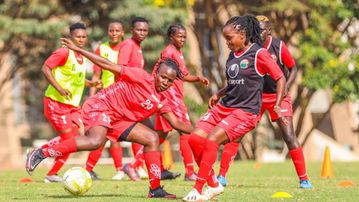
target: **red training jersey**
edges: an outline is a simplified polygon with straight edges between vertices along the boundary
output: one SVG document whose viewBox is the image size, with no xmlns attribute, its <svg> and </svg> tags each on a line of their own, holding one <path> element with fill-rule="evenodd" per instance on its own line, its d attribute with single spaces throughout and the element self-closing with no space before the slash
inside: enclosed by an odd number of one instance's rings
<svg viewBox="0 0 359 202">
<path fill-rule="evenodd" d="M 56 50 L 46 59 L 45 64 L 52 69 L 53 69 L 59 66 L 63 66 L 66 62 L 68 58 L 69 53 L 69 49 L 67 48 L 60 48 Z M 74 52 L 77 60 L 81 65 L 83 62 L 83 57 L 82 55 L 77 53 L 78 52 Z"/>
<path fill-rule="evenodd" d="M 128 38 L 122 42 L 121 43 L 119 49 L 118 59 L 117 63 L 122 66 L 133 67 L 135 67 L 143 69 L 144 67 L 144 58 L 143 58 L 141 46 L 135 42 L 132 38 Z"/>
<path fill-rule="evenodd" d="M 119 76 L 119 80 L 107 88 L 102 90 L 93 97 L 107 106 L 110 113 L 111 122 L 117 120 L 124 120 L 136 122 L 139 122 L 146 119 L 159 110 L 162 113 L 170 112 L 171 110 L 160 95 L 156 91 L 154 85 L 154 78 L 143 69 L 137 68 L 122 67 L 121 73 Z"/>
<path fill-rule="evenodd" d="M 163 50 L 163 51 L 160 58 L 156 64 L 153 70 L 153 75 L 156 74 L 158 67 L 159 62 L 163 59 L 168 58 L 172 59 L 178 63 L 180 71 L 182 72 L 183 76 L 185 76 L 189 74 L 187 67 L 185 66 L 185 62 L 182 51 L 177 49 L 174 45 L 170 44 Z M 182 99 L 184 95 L 184 81 L 179 79 L 176 79 L 173 83 L 171 89 L 171 96 L 174 96 Z M 163 93 L 166 98 L 167 96 L 165 95 L 170 93 L 170 91 L 168 90 L 161 93 L 162 95 Z"/>
</svg>

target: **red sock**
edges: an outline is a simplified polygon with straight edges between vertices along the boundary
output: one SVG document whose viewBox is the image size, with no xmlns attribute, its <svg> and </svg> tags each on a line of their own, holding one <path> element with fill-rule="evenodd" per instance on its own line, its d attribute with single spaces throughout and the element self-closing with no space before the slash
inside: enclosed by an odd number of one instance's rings
<svg viewBox="0 0 359 202">
<path fill-rule="evenodd" d="M 62 167 L 65 163 L 68 158 L 69 158 L 70 154 L 64 154 L 66 155 L 56 157 L 54 161 L 54 164 L 50 170 L 47 174 L 48 176 L 55 175 L 58 173 L 58 172 Z"/>
<path fill-rule="evenodd" d="M 190 146 L 194 156 L 194 158 L 198 166 L 200 165 L 203 151 L 205 143 L 206 143 L 206 138 L 204 138 L 200 136 L 193 133 L 192 133 L 189 138 L 188 142 Z"/>
<path fill-rule="evenodd" d="M 208 186 L 213 187 L 217 187 L 219 182 L 218 181 L 218 180 L 213 169 L 212 169 L 207 180 L 207 182 Z"/>
<path fill-rule="evenodd" d="M 49 148 L 47 147 L 52 146 L 60 143 L 61 141 L 61 136 L 58 136 L 50 140 L 45 144 L 41 146 L 42 149 Z"/>
<path fill-rule="evenodd" d="M 186 175 L 190 176 L 191 175 L 195 172 L 194 171 L 193 154 L 191 148 L 188 142 L 190 135 L 181 135 L 180 138 L 180 150 L 183 160 L 184 165 L 185 167 Z"/>
<path fill-rule="evenodd" d="M 43 149 L 42 150 L 43 154 L 44 152 L 45 157 L 52 157 L 63 156 L 77 151 L 77 147 L 76 142 L 74 138 L 70 138 L 70 139 L 64 141 L 59 144 Z"/>
<path fill-rule="evenodd" d="M 308 177 L 306 171 L 306 167 L 303 152 L 302 147 L 298 147 L 298 148 L 290 150 L 289 152 L 293 162 L 298 176 L 300 180 L 308 180 Z"/>
<path fill-rule="evenodd" d="M 123 156 L 123 152 L 122 147 L 118 146 L 114 146 L 110 147 L 110 151 L 109 149 L 111 155 L 113 159 L 116 170 L 117 171 L 122 171 L 123 169 L 122 160 Z"/>
<path fill-rule="evenodd" d="M 42 146 L 42 149 L 48 148 L 52 146 L 56 145 L 68 139 L 72 138 L 76 136 L 78 132 L 78 128 L 76 127 L 75 126 L 72 130 L 72 131 L 66 133 L 62 133 L 58 136 L 49 141 L 48 143 Z M 57 174 L 60 169 L 62 168 L 66 161 L 69 157 L 69 154 L 68 154 L 61 156 L 57 156 L 54 161 L 54 163 L 52 167 L 48 173 L 48 176 Z"/>
<path fill-rule="evenodd" d="M 215 142 L 210 140 L 207 140 L 204 147 L 203 154 L 200 166 L 198 173 L 198 175 L 194 188 L 200 193 L 202 193 L 202 190 L 204 185 L 208 179 L 212 171 L 213 166 L 216 161 L 218 152 L 219 146 L 220 145 Z"/>
<path fill-rule="evenodd" d="M 149 180 L 151 189 L 154 189 L 160 186 L 161 171 L 160 168 L 160 152 L 158 151 L 152 151 L 144 153 L 144 155 L 145 161 L 149 177 Z"/>
<path fill-rule="evenodd" d="M 143 145 L 135 143 L 132 143 L 132 149 L 134 157 L 134 160 L 130 163 L 129 164 L 130 167 L 134 168 L 138 168 L 138 167 L 143 165 L 144 160 L 143 149 Z"/>
<path fill-rule="evenodd" d="M 161 167 L 161 174 L 163 172 L 164 168 L 162 159 L 162 155 L 160 155 L 160 161 L 161 165 L 160 163 Z M 163 138 L 159 138 L 159 145 L 163 145 L 161 144 L 166 140 Z"/>
<path fill-rule="evenodd" d="M 95 150 L 89 152 L 88 157 L 86 163 L 86 170 L 89 172 L 91 172 L 96 165 L 101 156 L 102 152 L 104 148 L 104 146 L 101 147 Z"/>
<path fill-rule="evenodd" d="M 237 153 L 240 143 L 230 142 L 226 144 L 225 143 L 221 157 L 220 168 L 219 175 L 225 177 L 231 164 L 233 163 L 235 156 L 236 158 Z"/>
</svg>

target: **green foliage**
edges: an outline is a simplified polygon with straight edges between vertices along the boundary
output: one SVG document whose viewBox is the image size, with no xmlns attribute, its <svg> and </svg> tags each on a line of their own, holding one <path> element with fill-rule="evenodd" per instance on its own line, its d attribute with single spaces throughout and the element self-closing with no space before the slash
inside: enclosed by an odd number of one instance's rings
<svg viewBox="0 0 359 202">
<path fill-rule="evenodd" d="M 314 90 L 318 89 L 329 88 L 333 90 L 333 100 L 339 102 L 348 99 L 357 99 L 359 95 L 358 86 L 359 79 L 357 75 L 359 73 L 357 68 L 349 68 L 358 63 L 358 57 L 355 51 L 359 47 L 355 47 L 354 40 L 348 40 L 348 34 L 347 29 L 341 31 L 339 27 L 344 25 L 346 21 L 353 20 L 355 8 L 344 5 L 342 1 L 335 1 L 325 0 L 319 1 L 311 0 L 308 6 L 316 9 L 311 9 L 309 13 L 310 24 L 308 29 L 303 32 L 298 34 L 300 36 L 299 47 L 300 56 L 298 61 L 300 68 L 304 70 L 303 84 L 309 88 Z"/>
</svg>

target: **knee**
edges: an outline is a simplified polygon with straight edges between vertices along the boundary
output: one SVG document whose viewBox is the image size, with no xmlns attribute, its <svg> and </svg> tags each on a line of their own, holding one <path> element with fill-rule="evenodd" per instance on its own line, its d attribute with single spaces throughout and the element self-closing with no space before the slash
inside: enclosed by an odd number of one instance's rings
<svg viewBox="0 0 359 202">
<path fill-rule="evenodd" d="M 151 133 L 151 134 L 147 136 L 146 146 L 155 147 L 157 147 L 159 144 L 159 139 L 157 134 L 155 133 Z"/>
<path fill-rule="evenodd" d="M 300 146 L 300 145 L 295 135 L 293 134 L 288 134 L 284 136 L 285 141 L 289 149 L 294 149 Z"/>
<path fill-rule="evenodd" d="M 102 138 L 92 137 L 90 138 L 89 139 L 89 147 L 94 150 L 94 149 L 98 149 L 99 148 L 103 145 L 104 141 L 103 142 Z"/>
</svg>

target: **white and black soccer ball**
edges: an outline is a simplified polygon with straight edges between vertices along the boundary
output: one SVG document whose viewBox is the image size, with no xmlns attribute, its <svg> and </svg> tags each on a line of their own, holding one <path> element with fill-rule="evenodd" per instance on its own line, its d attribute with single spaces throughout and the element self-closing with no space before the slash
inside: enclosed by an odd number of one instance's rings
<svg viewBox="0 0 359 202">
<path fill-rule="evenodd" d="M 73 167 L 66 171 L 63 177 L 63 181 L 64 187 L 65 190 L 73 195 L 77 195 L 76 196 L 85 194 L 91 187 L 92 185 L 92 180 L 90 175 L 84 168 L 80 167 Z"/>
</svg>

